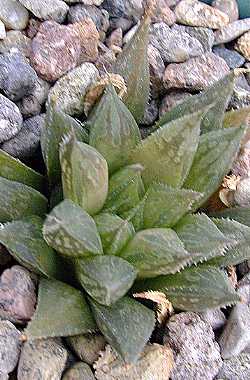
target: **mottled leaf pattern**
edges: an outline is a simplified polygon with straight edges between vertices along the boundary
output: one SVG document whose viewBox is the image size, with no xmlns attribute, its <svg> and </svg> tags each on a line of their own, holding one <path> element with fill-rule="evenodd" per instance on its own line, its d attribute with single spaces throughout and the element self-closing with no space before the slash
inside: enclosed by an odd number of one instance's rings
<svg viewBox="0 0 250 380">
<path fill-rule="evenodd" d="M 214 216 L 216 218 L 226 218 L 233 219 L 237 221 L 250 227 L 250 208 L 248 207 L 231 207 L 233 208 L 228 208 L 217 212 L 215 213 L 211 213 L 210 216 Z"/>
</svg>

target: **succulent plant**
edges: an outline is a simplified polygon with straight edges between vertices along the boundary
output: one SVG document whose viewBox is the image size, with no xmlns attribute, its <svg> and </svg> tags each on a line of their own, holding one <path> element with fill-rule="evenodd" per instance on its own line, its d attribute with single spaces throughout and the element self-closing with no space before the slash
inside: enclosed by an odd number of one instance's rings
<svg viewBox="0 0 250 380">
<path fill-rule="evenodd" d="M 100 330 L 111 345 L 127 363 L 136 361 L 150 337 L 155 325 L 155 313 L 132 296 L 138 292 L 158 291 L 164 293 L 175 309 L 199 311 L 233 304 L 240 300 L 225 272 L 224 267 L 250 259 L 250 209 L 232 209 L 209 216 L 204 213 L 206 203 L 217 190 L 230 169 L 239 149 L 245 130 L 245 111 L 225 114 L 225 110 L 232 92 L 235 74 L 231 73 L 203 93 L 189 98 L 163 116 L 155 126 L 155 132 L 142 141 L 136 120 L 141 120 L 149 94 L 149 76 L 146 58 L 149 22 L 147 14 L 136 34 L 118 60 L 113 72 L 126 78 L 127 94 L 122 102 L 110 81 L 91 112 L 87 121 L 84 125 L 56 108 L 55 104 L 49 104 L 41 141 L 42 152 L 48 175 L 44 177 L 2 151 L 0 155 L 0 241 L 20 263 L 40 276 L 38 302 L 35 314 L 25 330 L 27 339 L 74 336 Z"/>
</svg>

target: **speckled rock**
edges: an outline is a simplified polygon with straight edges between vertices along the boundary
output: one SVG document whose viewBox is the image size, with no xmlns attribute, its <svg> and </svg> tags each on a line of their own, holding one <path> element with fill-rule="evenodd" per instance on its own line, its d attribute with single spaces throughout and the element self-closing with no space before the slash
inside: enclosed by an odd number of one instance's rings
<svg viewBox="0 0 250 380">
<path fill-rule="evenodd" d="M 177 18 L 177 22 L 181 23 L 185 25 L 197 26 L 206 27 L 213 29 L 219 29 L 225 25 L 229 23 L 229 16 L 219 10 L 201 2 L 197 0 L 183 0 L 178 3 L 175 9 L 175 13 Z"/>
<path fill-rule="evenodd" d="M 187 97 L 192 96 L 189 92 L 183 91 L 174 90 L 172 91 L 166 95 L 164 97 L 161 102 L 159 110 L 159 115 L 161 116 L 167 112 L 168 112 L 174 107 L 179 104 L 183 102 Z"/>
<path fill-rule="evenodd" d="M 192 37 L 188 34 L 180 30 L 180 31 L 171 30 L 165 23 L 161 22 L 162 23 L 155 23 L 151 28 L 150 42 L 154 47 L 158 49 L 164 61 L 169 63 L 176 62 L 183 62 L 187 60 L 191 57 L 195 57 L 201 55 L 203 51 L 202 46 L 198 40 Z"/>
<path fill-rule="evenodd" d="M 24 95 L 31 93 L 35 85 L 37 79 L 37 75 L 35 71 L 29 64 L 28 60 L 19 53 L 11 53 L 9 54 L 5 54 L 0 56 L 0 87 L 7 97 L 13 101 L 17 101 L 24 97 Z"/>
<path fill-rule="evenodd" d="M 106 344 L 104 337 L 100 334 L 85 334 L 87 335 L 82 335 L 70 337 L 67 338 L 67 342 L 75 354 L 83 361 L 91 365 L 98 359 L 100 351 L 104 350 L 104 348 Z"/>
<path fill-rule="evenodd" d="M 0 321 L 0 374 L 6 375 L 13 371 L 17 365 L 21 347 L 21 342 L 20 338 L 21 334 L 11 322 L 7 321 Z"/>
<path fill-rule="evenodd" d="M 123 33 L 121 28 L 116 28 L 118 29 L 113 30 L 109 36 L 106 41 L 107 46 L 110 48 L 112 48 L 114 46 L 122 47 L 123 43 Z"/>
<path fill-rule="evenodd" d="M 170 346 L 163 346 L 156 344 L 152 345 L 147 345 L 136 364 L 125 364 L 109 346 L 107 346 L 105 351 L 94 365 L 95 373 L 96 380 L 164 380 L 168 380 L 173 364 L 173 354 L 169 347 Z"/>
<path fill-rule="evenodd" d="M 164 62 L 161 56 L 159 51 L 153 46 L 149 44 L 148 50 L 149 66 L 150 72 L 151 94 L 152 98 L 156 98 L 164 92 L 163 79 L 165 68 Z"/>
<path fill-rule="evenodd" d="M 215 39 L 213 31 L 211 29 L 202 27 L 194 27 L 175 24 L 172 29 L 179 31 L 181 30 L 187 33 L 192 37 L 196 38 L 201 44 L 203 48 L 203 52 L 211 51 L 214 43 L 214 39 Z"/>
<path fill-rule="evenodd" d="M 4 24 L 7 29 L 22 30 L 27 26 L 28 21 L 29 17 L 29 13 L 28 12 L 19 1 L 15 0 L 0 0 L 0 19 Z"/>
<path fill-rule="evenodd" d="M 246 77 L 247 79 L 250 86 L 250 72 L 246 74 Z M 250 62 L 247 62 L 245 65 L 246 68 L 250 70 Z"/>
<path fill-rule="evenodd" d="M 32 39 L 34 38 L 38 31 L 42 22 L 43 21 L 36 18 L 32 18 L 32 16 L 29 20 L 29 22 L 26 31 L 27 36 Z"/>
<path fill-rule="evenodd" d="M 164 76 L 164 85 L 166 89 L 173 88 L 184 88 L 194 90 L 202 90 L 224 76 L 229 72 L 229 68 L 225 61 L 221 58 L 212 53 L 206 53 L 199 57 L 192 58 L 186 62 L 177 64 L 172 64 L 168 65 L 165 71 Z"/>
<path fill-rule="evenodd" d="M 114 18 L 110 18 L 109 23 L 110 21 L 110 29 L 113 30 L 119 28 L 121 28 L 125 34 L 134 24 L 133 20 L 124 18 L 125 17 L 118 18 L 120 17 L 112 17 Z"/>
<path fill-rule="evenodd" d="M 2 149 L 14 157 L 21 159 L 26 159 L 30 157 L 35 153 L 38 148 L 40 143 L 40 139 L 41 129 L 43 128 L 45 119 L 45 114 L 41 114 L 25 120 L 22 128 L 19 133 L 8 141 L 2 144 L 1 149 Z"/>
<path fill-rule="evenodd" d="M 33 89 L 30 95 L 24 96 L 20 102 L 19 101 L 18 106 L 24 118 L 28 118 L 37 115 L 41 113 L 41 109 L 46 100 L 47 99 L 50 87 L 50 84 L 42 79 L 41 78 L 37 78 L 37 80 Z"/>
<path fill-rule="evenodd" d="M 225 60 L 230 69 L 234 69 L 243 66 L 245 62 L 245 59 L 242 55 L 235 51 L 234 50 L 230 50 L 226 48 L 222 47 L 215 47 L 213 50 L 214 53 Z"/>
<path fill-rule="evenodd" d="M 6 38 L 6 31 L 4 23 L 0 20 L 0 40 L 4 40 L 2 39 Z"/>
<path fill-rule="evenodd" d="M 235 46 L 235 47 L 249 62 L 250 58 L 250 31 L 248 31 L 248 32 L 241 36 L 238 40 Z"/>
<path fill-rule="evenodd" d="M 105 0 L 76 0 L 78 1 L 74 0 L 64 0 L 65 2 L 69 4 L 79 2 L 77 3 L 82 3 L 86 5 L 90 5 L 93 6 L 91 5 L 100 6 L 103 2 Z"/>
<path fill-rule="evenodd" d="M 14 323 L 25 323 L 30 320 L 35 310 L 36 299 L 35 288 L 34 284 L 32 280 L 28 271 L 20 266 L 16 265 L 9 269 L 6 269 L 2 274 L 0 280 L 0 319 L 6 319 Z"/>
<path fill-rule="evenodd" d="M 155 13 L 152 18 L 152 22 L 164 22 L 168 25 L 170 26 L 174 24 L 176 22 L 176 18 L 175 14 L 169 7 L 166 0 L 157 0 L 157 7 Z"/>
<path fill-rule="evenodd" d="M 212 380 L 217 374 L 222 365 L 219 347 L 215 340 L 214 334 L 211 326 L 200 318 L 198 314 L 190 312 L 173 315 L 167 324 L 166 332 L 164 338 L 164 342 L 170 345 L 174 352 L 175 360 L 175 364 L 171 374 L 171 380 L 181 380 L 185 379 L 194 380 Z"/>
<path fill-rule="evenodd" d="M 242 20 L 238 20 L 227 25 L 215 32 L 215 44 L 218 44 L 230 42 L 234 40 L 249 30 L 250 30 L 250 18 L 249 18 Z"/>
<path fill-rule="evenodd" d="M 64 1 L 58 0 L 19 0 L 20 3 L 28 10 L 38 18 L 44 20 L 54 20 L 60 23 L 63 22 L 69 9 L 67 5 Z"/>
<path fill-rule="evenodd" d="M 99 56 L 96 62 L 95 61 L 95 66 L 99 71 L 100 74 L 105 75 L 108 73 L 106 72 L 112 72 L 112 68 L 114 64 L 116 61 L 116 54 L 113 49 L 108 48 L 107 46 L 102 43 L 100 43 L 99 46 Z"/>
<path fill-rule="evenodd" d="M 19 109 L 18 108 L 14 103 L 4 96 L 0 94 L 0 143 L 4 142 L 8 140 L 17 134 L 21 129 L 23 125 L 23 119 Z"/>
<path fill-rule="evenodd" d="M 21 353 L 20 360 L 18 365 L 17 380 L 60 380 L 63 371 L 66 363 L 68 354 L 60 339 L 40 339 L 42 340 L 27 341 L 23 346 Z"/>
<path fill-rule="evenodd" d="M 102 7 L 108 11 L 111 18 L 112 17 L 123 17 L 129 19 L 133 19 L 137 20 L 141 18 L 143 14 L 144 10 L 144 1 L 142 0 L 104 0 L 103 4 L 102 2 Z"/>
<path fill-rule="evenodd" d="M 97 68 L 91 63 L 84 63 L 58 80 L 54 86 L 51 89 L 49 93 L 49 99 L 53 98 L 57 102 L 57 106 L 70 115 L 79 114 L 83 113 L 83 101 L 87 88 L 94 82 L 98 79 L 99 75 Z"/>
<path fill-rule="evenodd" d="M 207 311 L 199 313 L 200 317 L 211 326 L 213 330 L 217 330 L 222 328 L 225 324 L 226 322 L 226 318 L 224 313 L 219 309 L 208 309 Z"/>
<path fill-rule="evenodd" d="M 141 124 L 150 126 L 151 125 L 155 122 L 158 117 L 159 113 L 158 102 L 154 99 L 152 99 L 147 103 L 143 119 L 141 120 Z"/>
<path fill-rule="evenodd" d="M 212 6 L 220 10 L 229 16 L 229 21 L 231 22 L 236 21 L 239 17 L 239 12 L 238 5 L 236 0 L 214 0 L 212 4 Z"/>
<path fill-rule="evenodd" d="M 235 87 L 234 90 L 232 97 L 230 101 L 229 107 L 235 109 L 239 109 L 250 105 L 250 91 L 247 89 L 240 87 Z"/>
<path fill-rule="evenodd" d="M 66 372 L 62 378 L 62 380 L 95 380 L 94 374 L 93 373 L 91 369 L 86 363 L 80 362 L 75 364 L 68 370 Z"/>
<path fill-rule="evenodd" d="M 250 376 L 250 354 L 244 353 L 241 354 L 228 360 L 224 360 L 223 365 L 216 378 L 216 379 L 221 380 L 249 380 Z"/>
<path fill-rule="evenodd" d="M 7 32 L 6 37 L 4 40 L 0 41 L 0 53 L 4 54 L 7 53 L 14 53 L 18 52 L 23 55 L 27 57 L 29 57 L 31 52 L 31 39 L 26 36 L 25 34 L 20 31 L 19 31 L 12 30 Z"/>
</svg>

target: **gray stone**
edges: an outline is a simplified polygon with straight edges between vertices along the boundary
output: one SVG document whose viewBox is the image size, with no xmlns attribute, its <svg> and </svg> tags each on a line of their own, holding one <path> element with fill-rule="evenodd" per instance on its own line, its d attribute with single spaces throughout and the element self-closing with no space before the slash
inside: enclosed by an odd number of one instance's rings
<svg viewBox="0 0 250 380">
<path fill-rule="evenodd" d="M 0 40 L 5 39 L 6 37 L 6 32 L 4 23 L 0 20 Z"/>
<path fill-rule="evenodd" d="M 213 50 L 214 53 L 225 60 L 230 69 L 238 68 L 239 67 L 243 66 L 245 62 L 245 58 L 240 54 L 237 52 L 233 50 L 230 50 L 226 48 L 222 47 L 215 47 Z"/>
<path fill-rule="evenodd" d="M 212 380 L 217 374 L 222 364 L 219 347 L 215 340 L 214 334 L 211 326 L 200 318 L 198 314 L 190 312 L 173 315 L 167 324 L 164 338 L 164 342 L 170 345 L 175 354 L 175 364 L 171 374 L 171 380 L 181 380 L 185 379 L 192 380 Z"/>
<path fill-rule="evenodd" d="M 37 78 L 37 80 L 33 89 L 30 95 L 24 96 L 20 102 L 19 102 L 18 106 L 24 118 L 32 117 L 41 113 L 41 109 L 46 100 L 47 99 L 50 87 L 50 84 L 42 79 L 41 78 Z"/>
<path fill-rule="evenodd" d="M 95 378 L 93 372 L 92 372 L 90 367 L 85 363 L 80 362 L 75 364 L 68 370 L 66 372 L 62 378 L 62 380 L 95 380 Z"/>
<path fill-rule="evenodd" d="M 20 31 L 19 31 L 12 30 L 7 32 L 6 37 L 3 41 L 0 41 L 0 53 L 4 54 L 9 53 L 14 53 L 18 52 L 23 55 L 27 57 L 31 56 L 30 55 L 31 49 L 31 39 L 26 36 L 25 34 Z"/>
<path fill-rule="evenodd" d="M 38 18 L 44 20 L 54 20 L 60 23 L 63 22 L 66 17 L 69 8 L 65 2 L 60 0 L 19 0 L 20 3 L 28 10 L 32 13 Z"/>
<path fill-rule="evenodd" d="M 225 26 L 219 30 L 215 32 L 215 44 L 227 43 L 232 41 L 239 37 L 250 29 L 250 18 L 246 18 L 248 19 L 238 20 L 233 22 Z"/>
<path fill-rule="evenodd" d="M 29 13 L 28 12 L 25 8 L 19 1 L 15 0 L 0 0 L 0 19 L 4 24 L 7 29 L 22 30 L 27 26 L 29 17 Z"/>
<path fill-rule="evenodd" d="M 123 33 L 121 28 L 120 28 L 113 30 L 109 36 L 106 41 L 107 46 L 110 48 L 112 48 L 114 46 L 122 47 L 123 43 Z"/>
<path fill-rule="evenodd" d="M 7 321 L 0 321 L 0 372 L 4 375 L 8 374 L 14 370 L 17 364 L 20 353 L 21 346 L 21 342 L 20 338 L 21 334 L 11 322 Z"/>
<path fill-rule="evenodd" d="M 78 2 L 79 3 L 83 3 L 85 5 L 91 5 L 100 6 L 104 0 L 76 0 L 78 1 L 74 0 L 63 0 L 67 3 L 70 4 Z"/>
<path fill-rule="evenodd" d="M 75 354 L 83 361 L 91 365 L 98 359 L 100 353 L 104 348 L 106 344 L 104 337 L 100 334 L 85 334 L 87 335 L 82 335 L 70 337 L 67 338 L 67 342 Z"/>
<path fill-rule="evenodd" d="M 250 354 L 244 353 L 243 353 L 238 356 L 234 357 L 233 357 L 227 360 L 224 360 L 223 365 L 216 378 L 216 379 L 221 380 L 249 380 L 250 378 Z"/>
<path fill-rule="evenodd" d="M 224 313 L 219 309 L 208 309 L 207 311 L 199 313 L 200 317 L 211 326 L 213 330 L 217 330 L 221 328 L 225 325 L 226 321 L 226 318 Z"/>
<path fill-rule="evenodd" d="M 35 288 L 34 284 L 30 275 L 28 271 L 20 266 L 16 265 L 9 269 L 6 269 L 2 274 L 0 280 L 0 319 L 6 319 L 14 323 L 21 324 L 25 323 L 30 320 L 35 310 L 36 299 Z"/>
<path fill-rule="evenodd" d="M 144 116 L 141 122 L 141 124 L 150 126 L 151 125 L 155 122 L 158 117 L 159 111 L 158 106 L 158 102 L 154 99 L 152 99 L 152 100 L 148 102 L 145 111 Z"/>
<path fill-rule="evenodd" d="M 189 59 L 187 62 L 176 64 L 172 64 L 168 65 L 165 71 L 164 78 L 164 85 L 166 89 L 173 88 L 184 88 L 192 90 L 204 90 L 207 86 L 211 85 L 226 75 L 230 70 L 228 66 L 224 60 L 213 53 L 208 52 L 201 56 Z"/>
<path fill-rule="evenodd" d="M 152 25 L 150 34 L 150 42 L 154 47 L 158 49 L 164 61 L 169 63 L 176 62 L 176 63 L 183 62 L 189 59 L 189 58 L 198 56 L 202 54 L 203 50 L 202 46 L 199 41 L 191 36 L 185 32 L 180 30 L 176 31 L 169 28 L 164 22 Z"/>
<path fill-rule="evenodd" d="M 19 109 L 18 108 L 14 103 L 4 96 L 0 94 L 0 143 L 4 142 L 15 136 L 21 129 L 23 125 L 23 119 Z"/>
<path fill-rule="evenodd" d="M 149 65 L 150 73 L 151 93 L 152 98 L 156 98 L 164 92 L 163 79 L 165 68 L 164 62 L 158 50 L 150 44 L 148 47 L 148 53 Z"/>
<path fill-rule="evenodd" d="M 34 87 L 37 80 L 37 75 L 35 71 L 29 64 L 27 60 L 21 55 L 17 53 L 12 54 L 5 54 L 0 56 L 0 87 L 9 99 L 14 101 L 18 101 L 26 95 L 31 93 Z"/>
<path fill-rule="evenodd" d="M 174 24 L 176 22 L 176 18 L 175 14 L 170 8 L 168 5 L 167 0 L 157 0 L 157 4 L 156 9 L 153 15 L 152 20 L 153 23 L 158 22 L 164 22 L 168 25 L 170 26 Z"/>
<path fill-rule="evenodd" d="M 51 89 L 49 93 L 49 99 L 53 98 L 56 102 L 58 107 L 62 109 L 66 113 L 72 115 L 77 114 L 81 114 L 83 111 L 83 101 L 87 88 L 94 82 L 98 79 L 99 75 L 97 68 L 91 63 L 83 63 L 82 65 L 71 71 L 67 74 L 58 80 L 54 86 Z"/>
<path fill-rule="evenodd" d="M 18 366 L 17 379 L 20 380 L 60 380 L 66 363 L 68 354 L 60 339 L 43 339 L 30 341 L 25 342 L 21 351 L 21 354 Z"/>
<path fill-rule="evenodd" d="M 168 112 L 174 107 L 179 104 L 183 102 L 187 97 L 192 96 L 189 92 L 174 90 L 173 90 L 164 97 L 161 102 L 159 110 L 159 115 L 161 116 L 167 112 Z"/>
<path fill-rule="evenodd" d="M 239 17 L 239 12 L 238 5 L 236 0 L 214 0 L 212 4 L 212 6 L 220 10 L 225 13 L 229 16 L 229 21 L 231 22 L 236 21 Z"/>
<path fill-rule="evenodd" d="M 124 33 L 125 33 L 132 27 L 134 23 L 133 20 L 129 20 L 125 18 L 113 17 L 114 18 L 110 18 L 109 23 L 110 21 L 110 26 L 111 30 L 118 29 L 116 28 L 121 28 Z"/>
<path fill-rule="evenodd" d="M 194 27 L 175 24 L 172 28 L 172 30 L 176 30 L 179 31 L 181 30 L 187 33 L 192 37 L 197 39 L 201 44 L 204 52 L 211 51 L 214 43 L 214 39 L 215 39 L 213 31 L 211 29 L 202 27 Z"/>
<path fill-rule="evenodd" d="M 250 31 L 248 31 L 240 37 L 237 41 L 235 45 L 235 49 L 237 49 L 246 59 L 246 60 L 250 61 Z"/>
<path fill-rule="evenodd" d="M 112 17 L 123 17 L 129 19 L 133 19 L 138 20 L 142 17 L 144 10 L 144 1 L 142 0 L 104 0 L 103 4 L 102 2 L 102 7 L 107 10 L 111 18 Z"/>
<path fill-rule="evenodd" d="M 24 121 L 23 127 L 19 133 L 14 137 L 2 144 L 1 149 L 13 156 L 19 159 L 26 159 L 30 157 L 35 153 L 39 146 L 41 130 L 43 127 L 45 119 L 45 114 L 41 114 L 43 115 L 38 115 L 28 119 Z"/>
<path fill-rule="evenodd" d="M 250 91 L 246 89 L 239 87 L 235 87 L 234 90 L 233 95 L 230 101 L 229 108 L 238 109 L 245 107 L 250 105 Z"/>
</svg>

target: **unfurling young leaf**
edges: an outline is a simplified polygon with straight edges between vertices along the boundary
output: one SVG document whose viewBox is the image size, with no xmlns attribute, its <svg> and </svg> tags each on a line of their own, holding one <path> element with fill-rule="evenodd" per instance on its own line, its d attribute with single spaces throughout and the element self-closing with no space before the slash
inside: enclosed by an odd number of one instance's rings
<svg viewBox="0 0 250 380">
<path fill-rule="evenodd" d="M 73 132 L 78 140 L 84 142 L 88 142 L 88 137 L 87 133 L 79 122 L 75 119 L 58 109 L 53 105 L 49 104 L 47 110 L 45 124 L 42 129 L 41 136 L 41 145 L 43 157 L 47 168 L 47 172 L 51 185 L 55 185 L 59 183 L 61 179 L 61 170 L 59 158 L 59 146 L 62 140 L 65 135 Z"/>
<path fill-rule="evenodd" d="M 98 105 L 93 112 L 88 123 L 90 126 L 90 131 L 89 144 L 98 150 L 107 161 L 110 173 L 112 173 L 128 163 L 129 152 L 141 141 L 140 131 L 132 115 L 118 96 L 113 86 L 108 86 Z"/>
<path fill-rule="evenodd" d="M 36 190 L 28 186 L 18 182 L 13 181 L 0 177 L 0 221 L 4 222 L 21 219 L 27 216 L 33 215 L 44 216 L 47 210 L 47 199 L 40 193 Z"/>
<path fill-rule="evenodd" d="M 224 177 L 229 171 L 239 149 L 241 141 L 245 131 L 244 127 L 238 128 L 220 129 L 220 130 L 207 133 L 201 136 L 197 152 L 194 158 L 193 164 L 191 168 L 188 176 L 184 184 L 185 188 L 197 191 L 203 194 L 200 200 L 194 203 L 191 210 L 195 210 L 207 201 L 212 194 L 218 189 Z"/>
<path fill-rule="evenodd" d="M 108 168 L 106 160 L 102 156 L 96 149 L 86 144 L 77 141 L 73 135 L 69 135 L 64 140 L 60 148 L 60 159 L 62 170 L 62 180 L 64 197 L 71 200 L 80 206 L 91 215 L 98 213 L 102 209 L 108 193 Z"/>
<path fill-rule="evenodd" d="M 90 256 L 98 255 L 103 253 L 102 248 L 101 240 L 94 221 L 83 209 L 69 200 L 64 200 L 52 210 L 52 212 L 48 215 L 43 228 L 43 234 L 44 238 L 48 244 L 62 254 L 71 258 L 82 258 Z"/>
<path fill-rule="evenodd" d="M 125 296 L 110 307 L 103 306 L 90 299 L 91 307 L 97 324 L 100 330 L 111 345 L 125 361 L 133 363 L 137 361 L 147 342 L 151 335 L 154 328 L 155 320 L 154 312 L 136 301 Z"/>
<path fill-rule="evenodd" d="M 203 265 L 196 267 L 187 268 L 179 273 L 171 275 L 163 276 L 153 279 L 142 281 L 136 284 L 134 291 L 137 292 L 145 290 L 156 290 L 164 293 L 176 309 L 199 312 L 209 309 L 227 306 L 240 301 L 240 297 L 235 291 L 230 281 L 224 272 L 216 268 Z"/>
<path fill-rule="evenodd" d="M 88 333 L 93 331 L 97 328 L 93 319 L 88 305 L 83 294 L 78 290 L 62 282 L 54 280 L 41 279 L 39 287 L 38 304 L 34 315 L 25 332 L 29 341 L 30 340 L 52 337 L 58 337 L 73 336 Z"/>
<path fill-rule="evenodd" d="M 4 245 L 18 262 L 36 273 L 51 278 L 59 278 L 62 271 L 62 263 L 57 253 L 47 245 L 43 238 L 42 231 L 42 227 L 43 223 L 42 219 L 36 216 L 32 216 L 19 221 L 15 221 L 1 226 L 0 231 L 0 243 Z"/>
<path fill-rule="evenodd" d="M 134 237 L 127 245 L 121 253 L 120 256 L 133 265 L 138 270 L 138 278 L 146 278 L 155 277 L 163 274 L 174 273 L 178 271 L 188 264 L 190 257 L 183 244 L 177 235 L 175 231 L 165 228 L 154 228 L 152 229 L 148 229 L 138 232 Z"/>
<path fill-rule="evenodd" d="M 85 291 L 96 301 L 103 305 L 109 306 L 117 301 L 127 293 L 136 278 L 137 273 L 134 267 L 126 261 L 119 257 L 113 256 L 105 256 L 100 256 L 82 260 L 78 260 L 76 264 L 76 268 L 78 279 Z"/>
<path fill-rule="evenodd" d="M 11 156 L 7 153 L 0 149 L 0 176 L 10 180 L 22 183 L 35 189 L 39 191 L 43 190 L 45 184 L 45 180 L 43 176 L 27 166 L 17 159 Z"/>
<path fill-rule="evenodd" d="M 174 187 L 181 187 L 187 176 L 193 161 L 194 156 L 198 146 L 200 130 L 200 123 L 204 110 L 184 117 L 166 124 L 144 140 L 132 152 L 130 162 L 136 164 L 141 164 L 144 168 L 142 175 L 143 180 L 146 187 L 155 182 L 159 182 L 167 184 Z"/>
</svg>

